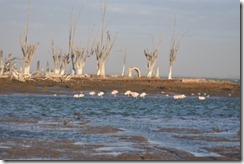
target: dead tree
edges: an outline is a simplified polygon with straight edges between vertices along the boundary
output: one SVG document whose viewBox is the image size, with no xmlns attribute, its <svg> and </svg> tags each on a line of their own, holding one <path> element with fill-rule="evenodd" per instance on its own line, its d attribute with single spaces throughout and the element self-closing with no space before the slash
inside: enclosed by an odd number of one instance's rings
<svg viewBox="0 0 244 164">
<path fill-rule="evenodd" d="M 159 47 L 162 42 L 163 39 L 161 38 L 157 46 L 156 47 L 155 49 L 154 47 L 154 43 L 153 46 L 153 51 L 151 52 L 150 53 L 147 48 L 146 50 L 145 48 L 144 53 L 147 59 L 147 63 L 148 71 L 147 77 L 152 77 L 153 70 L 155 65 L 157 61 L 158 55 L 158 51 Z"/>
<path fill-rule="evenodd" d="M 125 69 L 126 61 L 126 55 L 127 57 L 126 48 L 125 51 L 124 62 L 122 70 L 122 76 L 124 76 Z"/>
<path fill-rule="evenodd" d="M 3 74 L 8 72 L 8 74 L 15 63 L 15 61 L 17 58 L 12 56 L 12 54 L 10 53 L 7 58 L 4 59 L 4 61 L 2 61 L 3 55 L 3 51 L 0 51 L 0 55 L 1 59 L 0 62 L 1 60 L 0 71 L 0 75 L 4 75 Z"/>
<path fill-rule="evenodd" d="M 93 55 L 94 51 L 93 49 L 94 45 L 94 44 L 93 42 L 92 47 L 90 42 L 91 36 L 91 32 L 88 39 L 87 43 L 87 47 L 85 49 L 81 47 L 81 45 L 77 47 L 73 56 L 72 57 L 72 62 L 74 73 L 77 75 L 82 75 L 84 66 L 85 66 L 86 60 L 88 58 Z"/>
<path fill-rule="evenodd" d="M 30 12 L 31 8 L 30 6 L 30 2 L 29 0 L 29 5 L 28 18 L 24 33 L 24 39 L 22 40 L 21 36 L 20 39 L 20 45 L 24 58 L 25 67 L 24 70 L 24 74 L 29 75 L 30 73 L 30 65 L 33 58 L 35 54 L 39 47 L 39 42 L 35 44 L 28 44 L 28 33 L 30 17 Z"/>
<path fill-rule="evenodd" d="M 46 67 L 46 73 L 49 73 L 50 72 L 49 63 L 47 60 Z"/>
<path fill-rule="evenodd" d="M 67 67 L 67 66 L 70 62 L 69 58 L 70 60 L 68 53 L 67 55 L 63 54 L 61 53 L 63 52 L 60 52 L 59 59 L 61 62 L 60 71 L 60 75 L 64 75 L 65 74 L 65 70 Z"/>
<path fill-rule="evenodd" d="M 114 41 L 111 41 L 111 37 L 109 31 L 106 32 L 106 44 L 104 44 L 105 26 L 106 7 L 106 6 L 106 4 L 105 2 L 103 8 L 101 3 L 101 14 L 102 26 L 100 40 L 99 42 L 97 38 L 96 41 L 96 43 L 95 50 L 97 62 L 97 75 L 101 76 L 105 76 L 105 62 L 107 58 L 111 53 L 117 36 L 117 33 L 115 36 L 113 40 Z"/>
<path fill-rule="evenodd" d="M 38 59 L 37 64 L 37 70 L 36 71 L 38 75 L 40 72 L 40 61 Z"/>
<path fill-rule="evenodd" d="M 176 59 L 176 56 L 178 52 L 180 46 L 181 40 L 182 39 L 184 35 L 182 35 L 180 39 L 177 39 L 176 35 L 175 37 L 175 18 L 174 21 L 174 29 L 171 41 L 171 45 L 169 57 L 169 70 L 168 79 L 172 79 L 172 68 L 174 63 Z"/>
<path fill-rule="evenodd" d="M 73 25 L 70 25 L 69 40 L 69 52 L 68 54 L 71 59 L 72 64 L 72 68 L 75 75 L 80 75 L 83 73 L 83 69 L 85 65 L 86 59 L 92 55 L 93 55 L 94 50 L 93 52 L 94 42 L 91 48 L 90 38 L 91 40 L 91 32 L 89 36 L 86 49 L 82 48 L 82 47 L 81 43 L 75 50 L 75 45 L 74 41 L 76 29 L 76 27 L 78 23 L 79 17 L 78 17 L 76 21 Z"/>
<path fill-rule="evenodd" d="M 57 53 L 57 49 L 55 48 L 54 41 L 52 41 L 51 46 L 51 50 L 54 63 L 54 73 L 56 74 L 60 74 L 60 68 L 62 61 L 62 57 L 63 59 L 62 54 L 61 50 L 58 56 Z"/>
<path fill-rule="evenodd" d="M 2 58 L 3 58 L 3 51 L 1 49 L 0 54 L 0 75 L 4 74 L 3 73 L 3 69 L 4 70 Z"/>
</svg>

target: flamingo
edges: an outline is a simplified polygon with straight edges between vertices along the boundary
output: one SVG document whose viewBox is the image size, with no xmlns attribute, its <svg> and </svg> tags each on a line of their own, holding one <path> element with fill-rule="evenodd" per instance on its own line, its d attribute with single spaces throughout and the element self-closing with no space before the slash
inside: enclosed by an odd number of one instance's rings
<svg viewBox="0 0 244 164">
<path fill-rule="evenodd" d="M 111 92 L 112 96 L 113 94 L 115 98 L 117 96 L 115 95 L 119 92 L 117 90 L 114 90 Z"/>
<path fill-rule="evenodd" d="M 104 94 L 104 92 L 99 92 L 97 95 L 102 98 Z"/>
<path fill-rule="evenodd" d="M 76 94 L 72 97 L 76 98 L 79 98 L 79 94 Z"/>
<path fill-rule="evenodd" d="M 88 95 L 94 96 L 96 93 L 94 91 L 92 91 L 88 93 L 90 94 Z"/>
<path fill-rule="evenodd" d="M 176 99 L 184 99 L 186 97 L 183 93 L 182 95 L 175 95 L 173 96 L 175 100 Z"/>
<path fill-rule="evenodd" d="M 136 92 L 132 92 L 131 95 L 135 98 L 137 98 L 139 95 L 140 94 Z"/>
<path fill-rule="evenodd" d="M 72 97 L 76 98 L 80 98 L 86 96 L 82 93 L 78 94 L 76 94 Z"/>
<path fill-rule="evenodd" d="M 132 92 L 129 90 L 125 92 L 124 95 L 128 96 L 129 98 L 129 96 Z"/>
<path fill-rule="evenodd" d="M 140 97 L 145 98 L 146 95 L 148 95 L 144 92 L 140 94 Z"/>
<path fill-rule="evenodd" d="M 199 96 L 199 98 L 198 96 L 199 100 L 203 100 L 207 99 L 203 96 Z"/>
</svg>

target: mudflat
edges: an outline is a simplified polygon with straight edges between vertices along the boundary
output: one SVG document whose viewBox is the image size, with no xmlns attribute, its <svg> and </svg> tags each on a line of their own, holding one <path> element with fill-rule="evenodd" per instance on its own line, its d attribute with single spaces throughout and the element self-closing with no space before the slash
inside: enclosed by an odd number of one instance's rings
<svg viewBox="0 0 244 164">
<path fill-rule="evenodd" d="M 89 77 L 74 77 L 67 81 L 63 82 L 57 78 L 55 80 L 42 77 L 37 77 L 25 82 L 21 82 L 14 80 L 10 80 L 10 78 L 0 78 L 0 93 L 4 94 L 13 93 L 26 93 L 49 94 L 55 94 L 54 90 L 50 90 L 50 87 L 59 87 L 69 89 L 76 91 L 99 91 L 110 92 L 115 89 L 120 93 L 124 92 L 128 90 L 139 92 L 145 92 L 151 94 L 162 94 L 162 93 L 171 95 L 178 94 L 193 95 L 197 96 L 199 93 L 208 95 L 213 96 L 223 96 L 240 97 L 240 84 L 228 81 L 218 80 L 196 79 L 176 79 L 170 80 L 161 78 L 161 79 L 141 77 L 141 78 L 133 77 L 135 78 L 121 77 L 109 77 L 103 78 L 96 76 L 91 76 Z"/>
</svg>

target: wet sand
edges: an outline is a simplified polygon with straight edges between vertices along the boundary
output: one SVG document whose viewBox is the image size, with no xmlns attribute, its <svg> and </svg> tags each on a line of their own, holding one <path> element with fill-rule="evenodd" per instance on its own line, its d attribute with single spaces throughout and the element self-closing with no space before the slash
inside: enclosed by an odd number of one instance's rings
<svg viewBox="0 0 244 164">
<path fill-rule="evenodd" d="M 91 77 L 77 77 L 71 78 L 71 80 L 64 83 L 62 82 L 56 82 L 52 80 L 43 78 L 34 78 L 30 81 L 22 82 L 11 80 L 11 82 L 9 78 L 0 78 L 0 94 L 19 93 L 23 93 L 52 94 L 56 94 L 56 92 L 49 88 L 56 87 L 60 87 L 65 89 L 69 89 L 75 91 L 99 91 L 110 92 L 115 89 L 119 91 L 119 93 L 124 92 L 128 90 L 139 92 L 145 92 L 151 94 L 163 94 L 162 93 L 171 95 L 178 94 L 192 95 L 193 93 L 196 97 L 200 92 L 201 94 L 205 93 L 211 96 L 222 96 L 226 97 L 231 95 L 231 97 L 240 97 L 240 85 L 232 82 L 226 81 L 211 80 L 201 79 L 177 79 L 169 80 L 165 79 L 143 78 L 113 77 L 102 78 L 95 76 Z M 60 95 L 63 93 L 59 91 Z"/>
<path fill-rule="evenodd" d="M 192 160 L 196 161 L 198 160 L 202 161 L 223 160 L 239 161 L 241 158 L 240 147 L 236 146 L 228 147 L 221 147 L 205 148 L 207 151 L 219 154 L 219 156 L 209 156 L 197 157 L 190 153 L 179 149 L 153 145 L 149 143 L 148 139 L 144 136 L 136 136 L 120 135 L 118 132 L 123 130 L 110 127 L 98 127 L 86 126 L 83 123 L 79 132 L 81 135 L 90 134 L 108 134 L 115 138 L 124 142 L 133 143 L 132 150 L 128 152 L 114 153 L 110 150 L 112 146 L 108 147 L 109 143 L 107 145 L 99 144 L 78 143 L 73 140 L 49 140 L 41 139 L 19 138 L 0 139 L 0 158 L 6 160 L 117 160 L 115 161 L 126 160 Z M 52 125 L 52 127 L 45 127 L 56 133 L 58 128 L 65 127 L 65 131 L 61 130 L 57 132 L 66 132 L 72 131 L 73 126 L 60 124 L 58 125 Z M 32 123 L 36 124 L 37 122 L 30 120 L 13 120 L 0 120 L 3 123 L 16 123 L 21 124 Z M 160 129 L 160 131 L 166 130 L 168 132 L 180 132 L 182 129 L 170 128 L 165 129 Z M 203 133 L 194 129 L 193 129 L 184 129 L 190 134 Z M 210 137 L 206 139 L 215 142 L 222 142 L 222 138 L 212 138 Z M 204 140 L 207 138 L 193 138 L 181 137 L 185 139 L 196 140 Z M 241 138 L 237 136 L 239 142 Z"/>
</svg>

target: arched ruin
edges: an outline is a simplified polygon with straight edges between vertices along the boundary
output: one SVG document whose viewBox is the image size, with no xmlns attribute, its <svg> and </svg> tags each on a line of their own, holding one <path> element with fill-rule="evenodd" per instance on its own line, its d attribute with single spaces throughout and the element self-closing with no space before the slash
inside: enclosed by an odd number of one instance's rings
<svg viewBox="0 0 244 164">
<path fill-rule="evenodd" d="M 128 71 L 128 75 L 126 76 L 131 77 L 132 77 L 132 71 L 135 70 L 137 74 L 137 77 L 141 77 L 141 73 L 138 67 L 129 67 Z"/>
</svg>

